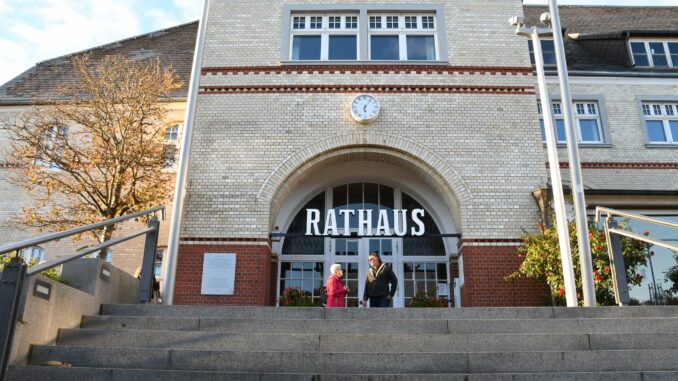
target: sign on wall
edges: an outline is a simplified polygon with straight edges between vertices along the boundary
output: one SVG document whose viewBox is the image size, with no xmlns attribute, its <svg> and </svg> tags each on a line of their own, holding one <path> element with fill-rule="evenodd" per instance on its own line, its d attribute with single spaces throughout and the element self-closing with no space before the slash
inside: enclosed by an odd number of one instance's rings
<svg viewBox="0 0 678 381">
<path fill-rule="evenodd" d="M 201 290 L 201 294 L 206 295 L 234 295 L 234 283 L 236 263 L 236 254 L 232 253 L 205 253 L 203 261 L 203 270 Z"/>
</svg>

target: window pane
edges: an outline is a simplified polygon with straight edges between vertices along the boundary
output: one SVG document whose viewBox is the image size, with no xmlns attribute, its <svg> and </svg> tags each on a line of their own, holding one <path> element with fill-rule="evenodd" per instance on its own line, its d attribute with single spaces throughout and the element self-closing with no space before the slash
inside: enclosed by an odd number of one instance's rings
<svg viewBox="0 0 678 381">
<path fill-rule="evenodd" d="M 678 121 L 674 120 L 670 121 L 669 120 L 670 131 L 672 140 L 674 143 L 678 142 Z"/>
<path fill-rule="evenodd" d="M 345 28 L 348 29 L 357 29 L 357 17 L 355 16 L 347 16 L 345 20 Z"/>
<path fill-rule="evenodd" d="M 389 36 L 371 36 L 370 43 L 371 41 L 371 60 L 399 60 L 399 36 Z"/>
<path fill-rule="evenodd" d="M 631 42 L 631 48 L 634 60 L 636 66 L 649 66 L 649 62 L 646 51 L 645 52 L 645 47 L 644 43 L 640 42 Z"/>
<path fill-rule="evenodd" d="M 433 29 L 434 27 L 434 17 L 432 16 L 423 16 L 422 19 L 422 28 L 425 29 Z"/>
<path fill-rule="evenodd" d="M 649 43 L 649 47 L 652 55 L 652 59 L 655 67 L 668 67 L 668 62 L 665 51 L 663 43 L 656 42 L 654 43 Z"/>
<path fill-rule="evenodd" d="M 349 36 L 329 36 L 329 60 L 357 60 L 357 38 L 354 34 Z"/>
<path fill-rule="evenodd" d="M 582 142 L 601 142 L 598 126 L 598 121 L 595 119 L 583 119 L 579 121 L 581 138 Z"/>
<path fill-rule="evenodd" d="M 545 131 L 545 124 L 543 119 L 540 119 L 539 124 L 540 122 L 541 137 L 543 142 L 547 141 L 546 140 Z"/>
<path fill-rule="evenodd" d="M 528 40 L 528 49 L 530 57 L 530 61 L 532 65 L 534 65 L 536 64 L 534 56 L 534 51 L 533 44 L 531 40 Z"/>
<path fill-rule="evenodd" d="M 669 42 L 668 44 L 669 52 L 671 56 L 672 62 L 674 67 L 678 67 L 678 42 Z"/>
<path fill-rule="evenodd" d="M 564 121 L 563 119 L 555 119 L 557 134 L 557 139 L 558 143 L 565 143 L 566 141 L 566 137 Z"/>
<path fill-rule="evenodd" d="M 407 36 L 407 60 L 428 60 L 430 61 L 435 60 L 435 45 L 433 36 Z"/>
<path fill-rule="evenodd" d="M 551 40 L 542 40 L 541 43 L 544 62 L 544 65 L 556 65 L 556 60 L 554 42 Z"/>
<path fill-rule="evenodd" d="M 370 24 L 370 29 L 381 29 L 381 16 L 370 16 L 369 20 Z"/>
<path fill-rule="evenodd" d="M 294 36 L 293 43 L 292 60 L 320 60 L 321 42 L 321 36 Z"/>
<path fill-rule="evenodd" d="M 664 132 L 663 121 L 646 121 L 647 130 L 648 136 L 650 142 L 666 142 L 666 137 Z"/>
<path fill-rule="evenodd" d="M 340 29 L 341 27 L 341 17 L 339 16 L 330 16 L 329 18 L 328 25 L 330 29 Z"/>
</svg>

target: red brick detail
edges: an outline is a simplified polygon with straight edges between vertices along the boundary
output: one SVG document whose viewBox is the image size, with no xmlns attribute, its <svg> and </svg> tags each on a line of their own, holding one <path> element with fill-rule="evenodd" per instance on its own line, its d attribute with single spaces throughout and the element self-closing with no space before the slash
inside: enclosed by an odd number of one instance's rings
<svg viewBox="0 0 678 381">
<path fill-rule="evenodd" d="M 205 67 L 201 69 L 201 75 L 216 74 L 236 74 L 240 75 L 259 74 L 299 74 L 303 73 L 322 74 L 392 74 L 408 74 L 412 73 L 421 74 L 466 74 L 499 75 L 532 75 L 533 69 L 529 67 L 487 66 L 457 66 L 435 65 L 368 65 L 296 65 L 274 66 L 243 66 L 221 67 Z"/>
<path fill-rule="evenodd" d="M 518 256 L 516 246 L 464 246 L 460 251 L 463 261 L 464 283 L 461 290 L 462 307 L 491 307 L 536 306 L 550 305 L 550 293 L 547 285 L 531 279 L 524 278 L 508 281 L 503 278 L 517 270 L 522 260 Z"/>
<path fill-rule="evenodd" d="M 536 95 L 534 87 L 530 86 L 490 86 L 468 85 L 314 85 L 310 84 L 308 85 L 257 85 L 235 86 L 201 86 L 199 93 L 204 95 L 217 94 L 271 93 L 349 93 L 360 92 L 383 93 L 435 93 L 458 94 L 499 94 L 522 95 Z"/>
<path fill-rule="evenodd" d="M 180 240 L 186 242 L 186 241 L 199 242 L 269 242 L 269 239 L 265 238 L 251 238 L 235 237 L 231 238 L 217 237 L 181 237 Z"/>
<path fill-rule="evenodd" d="M 270 305 L 271 274 L 271 251 L 267 246 L 261 245 L 179 245 L 179 249 L 174 296 L 174 304 L 227 305 L 246 305 L 265 306 Z M 235 295 L 224 296 L 202 295 L 201 290 L 203 263 L 204 253 L 236 253 Z"/>
<path fill-rule="evenodd" d="M 678 162 L 581 162 L 580 165 L 582 169 L 678 169 Z M 569 162 L 560 162 L 559 165 L 561 169 L 565 169 L 569 168 Z M 546 168 L 549 168 L 549 162 L 545 163 Z"/>
<path fill-rule="evenodd" d="M 273 257 L 271 261 L 270 282 L 270 286 L 271 284 L 269 296 L 270 305 L 275 306 L 277 302 L 278 295 L 277 294 L 278 270 L 278 258 Z"/>
</svg>

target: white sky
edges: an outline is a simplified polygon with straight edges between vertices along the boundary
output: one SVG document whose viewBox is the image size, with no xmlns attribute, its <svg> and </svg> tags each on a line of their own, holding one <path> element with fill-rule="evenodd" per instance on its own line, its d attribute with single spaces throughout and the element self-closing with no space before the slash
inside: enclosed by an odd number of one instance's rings
<svg viewBox="0 0 678 381">
<path fill-rule="evenodd" d="M 107 43 L 198 19 L 202 8 L 203 0 L 0 0 L 0 84 L 4 83 L 41 61 L 90 48 Z M 559 4 L 611 5 L 678 6 L 678 0 L 560 0 Z M 546 4 L 547 0 L 525 0 L 525 4 Z"/>
</svg>

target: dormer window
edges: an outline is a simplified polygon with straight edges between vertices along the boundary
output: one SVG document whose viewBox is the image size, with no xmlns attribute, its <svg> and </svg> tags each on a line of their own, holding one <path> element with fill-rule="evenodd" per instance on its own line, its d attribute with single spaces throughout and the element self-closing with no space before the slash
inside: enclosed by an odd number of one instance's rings
<svg viewBox="0 0 678 381">
<path fill-rule="evenodd" d="M 542 39 L 541 41 L 543 61 L 545 66 L 556 66 L 556 59 L 554 41 L 546 39 Z M 530 57 L 531 64 L 535 66 L 534 49 L 533 42 L 530 40 L 528 40 L 528 45 Z"/>
<path fill-rule="evenodd" d="M 629 43 L 633 65 L 637 67 L 645 67 L 668 68 L 678 67 L 678 41 L 639 40 L 632 40 Z"/>
</svg>

